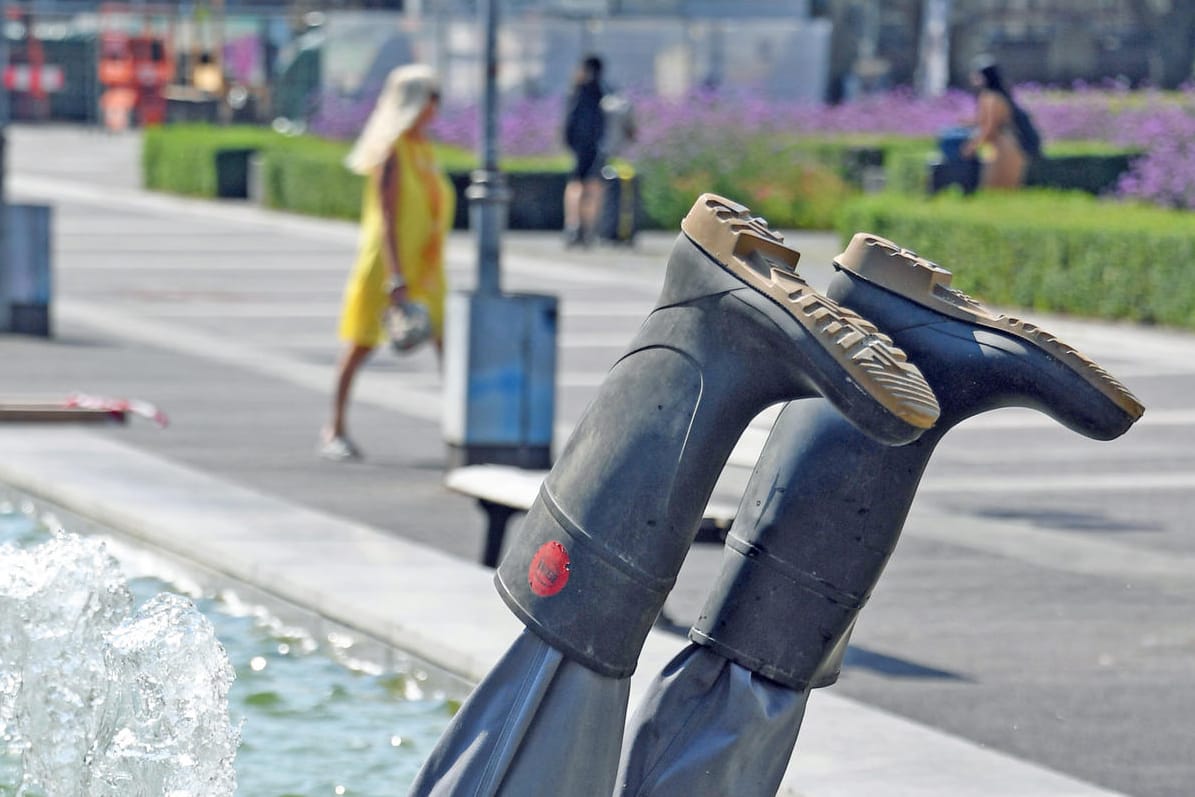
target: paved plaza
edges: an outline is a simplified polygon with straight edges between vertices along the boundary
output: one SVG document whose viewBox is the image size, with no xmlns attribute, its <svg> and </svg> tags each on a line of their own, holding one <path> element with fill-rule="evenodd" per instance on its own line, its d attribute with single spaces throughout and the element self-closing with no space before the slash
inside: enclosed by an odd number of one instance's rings
<svg viewBox="0 0 1195 797">
<path fill-rule="evenodd" d="M 441 384 L 433 354 L 377 352 L 358 382 L 350 423 L 367 459 L 339 465 L 315 457 L 317 434 L 330 406 L 340 292 L 355 249 L 355 225 L 278 213 L 237 201 L 200 201 L 147 193 L 139 188 L 137 137 L 74 128 L 18 126 L 9 130 L 7 199 L 53 205 L 54 337 L 0 336 L 0 398 L 57 400 L 75 392 L 152 401 L 170 417 L 166 430 L 134 417 L 127 425 L 96 428 L 0 425 L 0 480 L 372 633 L 475 681 L 519 629 L 477 563 L 484 521 L 474 503 L 443 488 L 446 452 L 440 429 Z M 1009 797 L 1114 794 L 1177 797 L 1195 794 L 1195 357 L 1193 333 L 1027 314 L 1125 382 L 1148 407 L 1144 418 L 1119 441 L 1089 441 L 1028 410 L 1002 410 L 968 421 L 945 437 L 928 469 L 899 546 L 854 633 L 841 682 L 814 695 L 784 793 L 812 797 L 880 794 Z M 673 233 L 645 233 L 634 247 L 563 252 L 556 234 L 511 233 L 503 249 L 503 288 L 557 294 L 561 301 L 556 419 L 558 448 L 655 300 Z M 720 563 L 716 547 L 695 547 L 667 607 L 672 618 L 691 622 Z M 824 283 L 841 242 L 829 232 L 792 235 L 810 282 Z M 475 249 L 468 234 L 450 240 L 450 284 L 468 290 L 474 277 Z M 656 630 L 650 640 L 636 688 L 683 645 L 683 638 Z M 737 456 L 749 462 L 774 415 L 764 414 L 744 438 Z"/>
</svg>

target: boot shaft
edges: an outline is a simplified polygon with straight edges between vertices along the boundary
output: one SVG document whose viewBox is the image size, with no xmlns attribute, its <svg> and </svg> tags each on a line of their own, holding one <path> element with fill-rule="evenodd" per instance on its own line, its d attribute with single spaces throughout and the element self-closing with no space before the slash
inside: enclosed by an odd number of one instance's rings
<svg viewBox="0 0 1195 797">
<path fill-rule="evenodd" d="M 859 427 L 889 443 L 912 440 L 932 424 L 939 411 L 931 390 L 905 356 L 870 324 L 812 290 L 791 268 L 798 257 L 743 207 L 706 195 L 693 208 L 673 249 L 660 299 L 582 417 L 496 572 L 497 587 L 507 604 L 536 634 L 593 670 L 617 678 L 632 673 L 641 646 L 687 554 L 713 487 L 735 443 L 752 418 L 772 403 L 822 394 Z"/>
</svg>

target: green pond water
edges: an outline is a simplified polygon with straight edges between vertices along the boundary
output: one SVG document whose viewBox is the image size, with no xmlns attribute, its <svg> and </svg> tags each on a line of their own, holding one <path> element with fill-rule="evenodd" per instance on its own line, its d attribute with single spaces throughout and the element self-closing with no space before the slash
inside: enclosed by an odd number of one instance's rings
<svg viewBox="0 0 1195 797">
<path fill-rule="evenodd" d="M 208 594 L 190 585 L 173 584 L 153 574 L 137 573 L 126 580 L 138 605 L 161 593 L 184 593 L 210 622 L 237 675 L 229 692 L 229 711 L 234 727 L 240 722 L 241 741 L 235 760 L 237 795 L 264 797 L 341 795 L 387 797 L 404 793 L 458 706 L 459 690 L 441 688 L 438 676 L 402 654 L 365 656 L 359 641 L 343 632 L 321 631 L 284 623 L 264 607 L 244 601 L 231 588 Z M 30 503 L 0 496 L 0 545 L 37 546 L 52 538 L 44 516 Z M 18 790 L 19 765 L 0 748 L 0 795 L 37 795 Z M 125 570 L 119 541 L 110 550 Z"/>
</svg>

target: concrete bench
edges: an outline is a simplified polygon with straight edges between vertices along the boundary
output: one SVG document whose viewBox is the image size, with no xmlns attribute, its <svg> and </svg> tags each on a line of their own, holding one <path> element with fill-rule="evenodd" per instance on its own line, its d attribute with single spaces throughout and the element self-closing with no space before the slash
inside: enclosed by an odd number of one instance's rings
<svg viewBox="0 0 1195 797">
<path fill-rule="evenodd" d="M 444 483 L 450 490 L 475 499 L 486 516 L 487 528 L 485 541 L 480 562 L 489 567 L 496 567 L 500 558 L 508 522 L 513 515 L 529 510 L 537 496 L 548 470 L 530 470 L 504 465 L 472 465 L 449 470 Z M 737 501 L 714 497 L 708 504 L 695 542 L 721 545 L 738 509 Z"/>
</svg>

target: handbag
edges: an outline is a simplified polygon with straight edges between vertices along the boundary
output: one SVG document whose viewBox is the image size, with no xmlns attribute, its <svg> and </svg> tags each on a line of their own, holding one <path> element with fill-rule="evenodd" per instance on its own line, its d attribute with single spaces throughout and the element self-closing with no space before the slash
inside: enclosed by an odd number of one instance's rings
<svg viewBox="0 0 1195 797">
<path fill-rule="evenodd" d="M 385 326 L 394 351 L 401 353 L 409 353 L 431 338 L 432 331 L 430 317 L 427 306 L 417 301 L 407 301 L 387 308 L 385 319 Z"/>
</svg>

